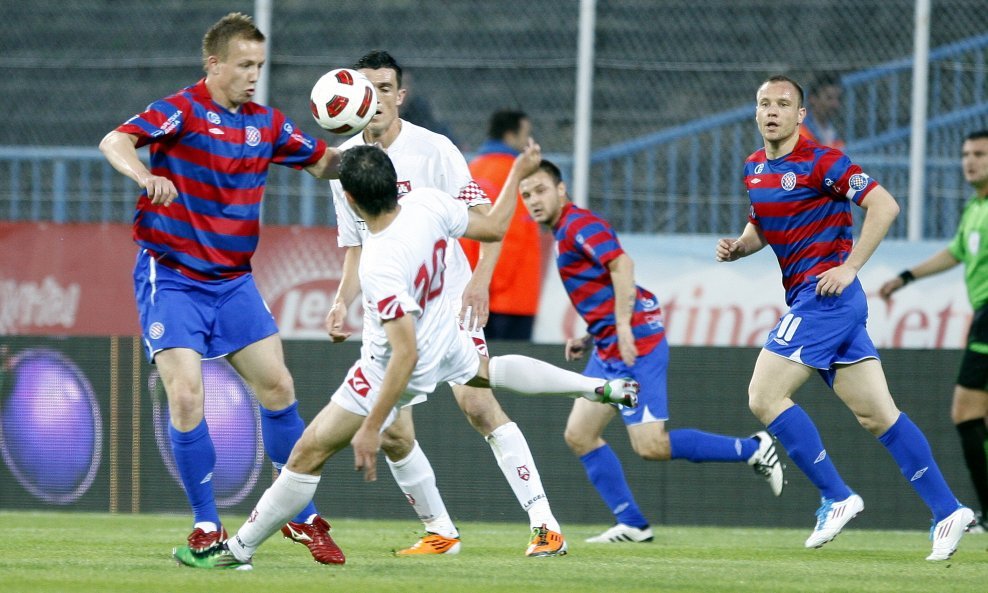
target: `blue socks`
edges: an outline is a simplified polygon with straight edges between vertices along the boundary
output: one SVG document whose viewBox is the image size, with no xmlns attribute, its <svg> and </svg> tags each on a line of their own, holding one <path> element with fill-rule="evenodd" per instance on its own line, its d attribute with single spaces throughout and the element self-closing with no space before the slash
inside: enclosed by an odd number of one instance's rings
<svg viewBox="0 0 988 593">
<path fill-rule="evenodd" d="M 758 441 L 753 438 L 738 438 L 709 433 L 693 429 L 677 429 L 669 432 L 671 459 L 686 459 L 692 462 L 745 462 L 758 450 Z"/>
<path fill-rule="evenodd" d="M 581 462 L 590 481 L 594 486 L 605 503 L 614 515 L 617 522 L 641 529 L 648 527 L 649 523 L 641 513 L 626 481 L 620 461 L 608 444 L 604 445 L 580 457 Z"/>
<path fill-rule="evenodd" d="M 262 437 L 265 450 L 268 456 L 272 461 L 275 468 L 280 472 L 287 461 L 293 447 L 304 431 L 305 425 L 298 412 L 298 401 L 294 401 L 290 406 L 281 410 L 273 411 L 260 406 Z M 312 515 L 317 513 L 314 502 L 310 501 L 292 521 L 298 523 L 303 523 Z"/>
<path fill-rule="evenodd" d="M 219 528 L 220 522 L 215 502 L 212 482 L 212 477 L 216 459 L 216 454 L 204 418 L 201 423 L 189 432 L 181 432 L 169 423 L 169 434 L 176 466 L 194 513 L 194 522 L 214 522 Z"/>
<path fill-rule="evenodd" d="M 820 490 L 822 497 L 839 501 L 845 499 L 853 493 L 840 476 L 823 446 L 819 432 L 808 415 L 797 405 L 793 405 L 777 417 L 766 429 L 776 437 L 786 450 L 790 458 L 816 487 Z"/>
<path fill-rule="evenodd" d="M 939 522 L 958 509 L 959 504 L 946 482 L 934 459 L 928 442 L 924 435 L 905 413 L 900 413 L 899 419 L 877 439 L 884 445 L 895 460 L 902 473 L 933 513 L 934 521 Z"/>
</svg>

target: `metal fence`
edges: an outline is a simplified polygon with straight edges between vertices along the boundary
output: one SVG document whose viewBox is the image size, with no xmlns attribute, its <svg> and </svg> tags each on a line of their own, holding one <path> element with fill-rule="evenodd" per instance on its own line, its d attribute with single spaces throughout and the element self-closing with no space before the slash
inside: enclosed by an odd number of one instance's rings
<svg viewBox="0 0 988 593">
<path fill-rule="evenodd" d="M 753 92 L 746 105 L 597 150 L 591 159 L 596 189 L 591 205 L 616 221 L 625 229 L 648 233 L 716 233 L 737 231 L 747 211 L 739 164 L 762 143 L 753 122 L 754 109 Z M 960 146 L 965 135 L 972 130 L 988 128 L 988 91 L 985 87 L 988 35 L 980 35 L 934 49 L 929 56 L 931 85 L 930 114 L 927 124 L 927 208 L 931 215 L 924 220 L 924 237 L 943 237 L 952 234 L 968 195 L 959 162 Z M 910 94 L 913 59 L 895 60 L 843 76 L 840 81 L 844 91 L 841 115 L 846 152 L 902 201 L 906 198 L 909 180 Z M 904 238 L 907 228 L 907 216 L 899 216 L 890 234 Z"/>
<path fill-rule="evenodd" d="M 904 197 L 908 135 L 901 126 L 911 88 L 906 70 L 912 51 L 913 0 L 818 0 L 811 2 L 764 0 L 597 0 L 593 106 L 593 161 L 590 179 L 591 206 L 610 215 L 621 230 L 644 232 L 737 232 L 746 210 L 738 160 L 761 145 L 750 117 L 754 89 L 766 75 L 782 71 L 804 81 L 821 72 L 838 72 L 848 87 L 841 126 L 853 156 L 869 166 L 886 166 L 876 177 Z M 199 47 L 204 30 L 227 11 L 253 11 L 253 2 L 226 0 L 127 2 L 120 0 L 39 0 L 0 3 L 0 99 L 9 107 L 0 130 L 0 160 L 0 217 L 17 219 L 127 220 L 136 194 L 132 183 L 107 170 L 92 149 L 105 133 L 153 100 L 194 82 L 201 75 Z M 433 127 L 446 132 L 468 153 L 480 144 L 489 112 L 502 107 L 521 108 L 531 115 L 542 147 L 564 160 L 572 152 L 579 0 L 477 2 L 470 0 L 435 2 L 399 0 L 280 0 L 274 4 L 267 74 L 271 82 L 270 101 L 306 128 L 315 129 L 307 110 L 308 89 L 324 70 L 351 63 L 370 48 L 388 48 L 404 65 L 412 86 L 405 116 L 431 112 Z M 959 176 L 957 132 L 984 123 L 985 56 L 984 50 L 934 62 L 931 71 L 929 215 L 926 236 L 942 236 L 967 193 Z M 331 206 L 316 181 L 276 166 L 270 178 L 264 216 L 274 223 L 333 224 Z M 934 49 L 974 45 L 986 34 L 983 0 L 934 1 L 930 44 Z M 887 88 L 868 87 L 866 76 L 888 81 Z M 666 143 L 662 153 L 644 146 L 657 138 Z M 971 112 L 953 108 L 966 100 Z"/>
</svg>

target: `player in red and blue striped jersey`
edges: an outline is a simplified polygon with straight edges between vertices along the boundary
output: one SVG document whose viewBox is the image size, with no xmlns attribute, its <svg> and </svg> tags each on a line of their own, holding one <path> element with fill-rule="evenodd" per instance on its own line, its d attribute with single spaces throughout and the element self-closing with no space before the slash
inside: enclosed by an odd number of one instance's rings
<svg viewBox="0 0 988 593">
<path fill-rule="evenodd" d="M 802 87 L 787 76 L 772 76 L 758 88 L 755 116 L 765 147 L 751 155 L 743 166 L 751 207 L 748 224 L 738 239 L 719 239 L 715 251 L 718 261 L 734 261 L 770 245 L 779 260 L 789 309 L 769 335 L 756 364 L 749 388 L 749 407 L 786 449 L 791 459 L 820 491 L 823 504 L 817 512 L 817 524 L 804 545 L 815 549 L 832 540 L 864 508 L 863 501 L 842 479 L 823 446 L 819 432 L 807 414 L 791 398 L 816 369 L 863 425 L 888 449 L 903 474 L 934 514 L 933 549 L 927 560 L 945 560 L 953 554 L 967 525 L 973 521 L 973 511 L 960 505 L 941 474 L 924 434 L 893 402 L 877 352 L 867 332 L 867 300 L 856 274 L 880 244 L 900 209 L 892 196 L 842 153 L 800 137 L 797 128 L 805 116 Z M 858 242 L 852 243 L 851 201 L 866 210 Z"/>
<path fill-rule="evenodd" d="M 639 407 L 621 411 L 634 451 L 647 460 L 687 459 L 694 462 L 746 462 L 768 481 L 775 495 L 781 494 L 784 483 L 783 469 L 770 436 L 766 431 L 746 438 L 724 436 L 691 429 L 664 430 L 668 414 L 666 377 L 669 354 L 660 304 L 655 295 L 635 284 L 632 260 L 623 250 L 612 226 L 601 217 L 570 202 L 558 167 L 544 159 L 537 171 L 520 182 L 521 196 L 533 220 L 553 230 L 557 247 L 557 267 L 571 301 L 588 326 L 588 336 L 568 340 L 565 351 L 567 360 L 581 359 L 592 338 L 594 348 L 583 374 L 606 379 L 633 376 L 640 384 Z M 597 543 L 652 541 L 653 534 L 626 481 L 620 461 L 601 435 L 618 410 L 611 406 L 588 407 L 576 401 L 568 420 L 564 436 L 572 452 L 579 457 L 592 484 L 615 516 L 616 524 L 605 532 L 586 541 Z"/>
<path fill-rule="evenodd" d="M 232 12 L 212 26 L 203 39 L 204 80 L 154 103 L 104 137 L 99 147 L 112 166 L 142 187 L 134 219 L 134 238 L 140 248 L 133 277 L 142 331 L 149 358 L 157 365 L 168 399 L 170 418 L 169 430 L 175 462 L 194 513 L 194 527 L 188 545 L 199 552 L 217 546 L 225 536 L 216 507 L 211 479 L 217 456 L 205 421 L 201 360 L 224 356 L 253 389 L 261 405 L 261 425 L 265 450 L 279 470 L 304 429 L 275 321 L 254 284 L 250 262 L 258 242 L 260 207 L 269 166 L 273 163 L 304 169 L 318 178 L 337 177 L 340 152 L 296 128 L 279 110 L 251 102 L 265 57 L 265 38 L 248 16 Z M 318 562 L 343 563 L 343 555 L 329 536 L 329 526 L 311 504 L 285 528 L 291 538 L 306 544 Z M 138 158 L 137 147 L 150 147 L 150 170 Z"/>
</svg>

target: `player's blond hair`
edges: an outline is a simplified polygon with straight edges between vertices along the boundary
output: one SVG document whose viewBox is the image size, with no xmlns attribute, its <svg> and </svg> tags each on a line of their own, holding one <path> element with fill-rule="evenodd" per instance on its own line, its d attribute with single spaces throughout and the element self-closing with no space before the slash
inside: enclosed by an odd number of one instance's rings
<svg viewBox="0 0 988 593">
<path fill-rule="evenodd" d="M 203 66 L 205 70 L 210 56 L 217 56 L 221 60 L 225 60 L 228 54 L 230 42 L 234 39 L 244 39 L 250 41 L 264 42 L 266 38 L 262 32 L 256 27 L 251 16 L 238 12 L 231 12 L 212 25 L 204 36 L 202 44 L 202 54 Z"/>
</svg>

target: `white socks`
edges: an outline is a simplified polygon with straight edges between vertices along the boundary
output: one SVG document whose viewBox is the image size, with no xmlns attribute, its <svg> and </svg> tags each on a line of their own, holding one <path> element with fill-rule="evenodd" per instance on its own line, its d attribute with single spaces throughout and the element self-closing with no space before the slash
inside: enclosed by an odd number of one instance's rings
<svg viewBox="0 0 988 593">
<path fill-rule="evenodd" d="M 458 537 L 458 533 L 449 516 L 437 486 L 434 472 L 427 458 L 416 441 L 410 454 L 397 462 L 386 459 L 396 482 L 423 523 L 427 531 L 447 537 Z"/>
<path fill-rule="evenodd" d="M 243 562 L 249 561 L 258 547 L 268 538 L 299 513 L 312 499 L 321 477 L 293 472 L 283 468 L 276 481 L 265 491 L 247 520 L 227 543 L 229 549 L 237 559 Z"/>
<path fill-rule="evenodd" d="M 517 393 L 531 395 L 537 394 L 570 396 L 574 397 L 593 393 L 602 383 L 601 379 L 587 377 L 581 374 L 565 370 L 539 360 L 519 355 L 505 355 L 489 358 L 489 382 L 494 389 L 506 389 Z"/>
<path fill-rule="evenodd" d="M 526 440 L 516 423 L 509 422 L 497 428 L 486 438 L 505 477 L 522 507 L 529 514 L 531 527 L 540 527 L 543 523 L 551 530 L 559 532 L 559 526 L 551 511 L 537 468 Z"/>
</svg>

